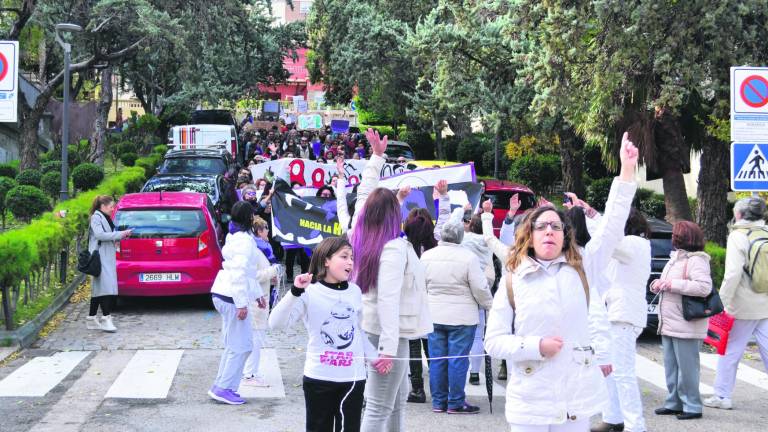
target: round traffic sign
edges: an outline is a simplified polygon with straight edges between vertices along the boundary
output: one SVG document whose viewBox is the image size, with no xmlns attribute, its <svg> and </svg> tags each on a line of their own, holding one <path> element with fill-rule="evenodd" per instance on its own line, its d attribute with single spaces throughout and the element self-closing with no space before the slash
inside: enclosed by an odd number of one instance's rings
<svg viewBox="0 0 768 432">
<path fill-rule="evenodd" d="M 9 63 L 7 59 L 1 51 L 0 54 L 0 81 L 2 81 L 6 76 L 8 72 L 9 68 Z"/>
<path fill-rule="evenodd" d="M 743 101 L 749 106 L 753 108 L 760 108 L 768 104 L 768 80 L 759 75 L 752 75 L 743 80 L 740 90 L 740 95 Z"/>
</svg>

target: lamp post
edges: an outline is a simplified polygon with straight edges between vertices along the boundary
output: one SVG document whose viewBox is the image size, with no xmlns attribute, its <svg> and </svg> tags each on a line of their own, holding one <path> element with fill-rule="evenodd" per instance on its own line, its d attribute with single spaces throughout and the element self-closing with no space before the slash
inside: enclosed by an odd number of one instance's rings
<svg viewBox="0 0 768 432">
<path fill-rule="evenodd" d="M 69 100 L 70 78 L 70 64 L 71 44 L 63 40 L 60 33 L 69 32 L 78 32 L 82 31 L 82 27 L 78 25 L 69 23 L 60 23 L 55 25 L 55 38 L 64 51 L 64 81 L 62 123 L 62 157 L 60 201 L 68 200 L 68 155 L 69 133 Z"/>
</svg>

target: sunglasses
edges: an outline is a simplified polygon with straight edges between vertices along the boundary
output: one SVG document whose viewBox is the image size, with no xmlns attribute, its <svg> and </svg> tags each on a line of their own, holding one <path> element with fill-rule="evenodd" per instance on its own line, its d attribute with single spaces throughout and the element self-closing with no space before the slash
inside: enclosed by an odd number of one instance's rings
<svg viewBox="0 0 768 432">
<path fill-rule="evenodd" d="M 537 222 L 533 224 L 533 229 L 536 231 L 546 231 L 547 226 L 551 227 L 553 231 L 564 231 L 564 226 L 563 222 L 557 221 L 549 222 L 543 221 L 541 222 Z"/>
</svg>

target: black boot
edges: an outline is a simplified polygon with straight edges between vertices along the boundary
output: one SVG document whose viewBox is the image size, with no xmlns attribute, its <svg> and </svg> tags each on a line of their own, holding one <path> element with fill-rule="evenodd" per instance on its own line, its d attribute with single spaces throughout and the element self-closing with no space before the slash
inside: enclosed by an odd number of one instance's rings
<svg viewBox="0 0 768 432">
<path fill-rule="evenodd" d="M 502 381 L 507 380 L 507 370 L 506 361 L 502 360 L 497 378 Z"/>
</svg>

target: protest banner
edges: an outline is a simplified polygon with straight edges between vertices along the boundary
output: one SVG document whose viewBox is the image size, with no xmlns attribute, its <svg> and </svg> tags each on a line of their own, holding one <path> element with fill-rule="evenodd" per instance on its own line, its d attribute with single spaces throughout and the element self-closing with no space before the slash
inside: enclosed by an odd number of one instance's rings
<svg viewBox="0 0 768 432">
<path fill-rule="evenodd" d="M 278 177 L 283 179 L 291 185 L 295 184 L 317 188 L 330 184 L 334 175 L 338 175 L 336 164 L 332 163 L 324 164 L 305 159 L 287 158 L 257 164 L 250 167 L 253 179 Z M 384 179 L 381 185 L 395 190 L 405 184 L 415 187 L 434 185 L 438 180 L 444 179 L 451 183 L 474 182 L 476 178 L 473 163 L 452 165 L 447 167 L 423 169 L 413 164 L 384 164 L 379 176 Z M 359 183 L 364 169 L 369 161 L 363 160 L 346 159 L 344 169 L 348 184 L 352 186 Z"/>
<path fill-rule="evenodd" d="M 337 213 L 337 203 L 335 198 L 329 199 L 314 196 L 314 188 L 306 188 L 296 191 L 282 179 L 278 178 L 275 183 L 275 192 L 272 198 L 272 206 L 273 236 L 279 241 L 307 247 L 313 247 L 325 238 L 341 235 L 342 230 Z M 402 217 L 404 221 L 413 208 L 426 208 L 433 220 L 437 218 L 437 205 L 433 198 L 433 186 L 423 186 L 412 189 L 401 206 Z M 481 197 L 481 186 L 473 181 L 449 184 L 449 195 L 451 199 L 451 210 L 469 203 L 473 209 L 478 207 Z M 353 208 L 356 198 L 355 193 L 347 194 L 347 206 Z"/>
</svg>

